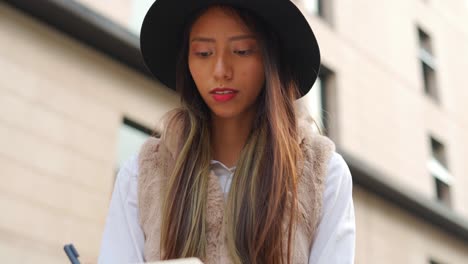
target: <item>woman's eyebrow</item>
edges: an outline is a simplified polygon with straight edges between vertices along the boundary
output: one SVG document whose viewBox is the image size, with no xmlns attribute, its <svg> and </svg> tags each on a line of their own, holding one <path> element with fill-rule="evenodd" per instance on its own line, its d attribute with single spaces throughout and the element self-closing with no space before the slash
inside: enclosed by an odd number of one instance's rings
<svg viewBox="0 0 468 264">
<path fill-rule="evenodd" d="M 251 34 L 247 34 L 249 35 L 241 35 L 233 36 L 228 38 L 228 41 L 234 41 L 246 39 L 256 39 L 255 35 Z M 191 39 L 191 42 L 197 41 L 204 42 L 209 42 L 213 43 L 217 41 L 213 38 L 203 37 L 195 37 Z"/>
<path fill-rule="evenodd" d="M 192 42 L 196 41 L 205 42 L 215 42 L 215 39 L 211 38 L 201 37 L 195 37 L 190 41 Z"/>
<path fill-rule="evenodd" d="M 235 36 L 228 38 L 229 41 L 233 41 L 247 39 L 256 39 L 255 35 L 251 34 L 247 34 L 249 35 L 241 35 Z"/>
</svg>

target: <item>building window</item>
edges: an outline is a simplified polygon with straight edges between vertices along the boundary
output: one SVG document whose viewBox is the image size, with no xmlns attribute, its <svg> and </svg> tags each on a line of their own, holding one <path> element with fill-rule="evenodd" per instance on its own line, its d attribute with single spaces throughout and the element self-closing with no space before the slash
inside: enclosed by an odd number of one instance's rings
<svg viewBox="0 0 468 264">
<path fill-rule="evenodd" d="M 326 21 L 331 24 L 332 22 L 332 4 L 333 0 L 301 0 L 304 1 L 304 6 L 307 12 L 318 16 L 322 18 Z"/>
<path fill-rule="evenodd" d="M 430 138 L 431 150 L 431 157 L 428 162 L 428 168 L 431 174 L 434 179 L 436 195 L 437 200 L 448 206 L 451 206 L 450 190 L 453 180 L 453 178 L 448 169 L 447 162 L 445 146 L 439 141 L 432 137 Z"/>
<path fill-rule="evenodd" d="M 305 96 L 300 99 L 300 103 L 302 103 L 305 107 L 314 120 L 317 126 L 316 129 L 323 134 L 329 134 L 330 128 L 331 126 L 329 121 L 330 117 L 330 112 L 333 112 L 331 108 L 332 103 L 331 102 L 332 86 L 334 82 L 334 73 L 330 70 L 324 66 L 321 67 L 318 78 L 314 84 L 311 90 Z"/>
<path fill-rule="evenodd" d="M 432 41 L 429 35 L 425 32 L 422 29 L 418 28 L 419 46 L 419 58 L 422 70 L 422 74 L 425 93 L 432 98 L 437 102 L 439 101 L 439 97 L 437 85 L 436 74 L 436 61 L 434 57 L 433 52 Z"/>
<path fill-rule="evenodd" d="M 133 155 L 139 152 L 142 145 L 149 136 L 153 134 L 152 130 L 127 118 L 124 118 L 121 126 L 120 127 L 118 139 L 117 167 L 117 172 L 125 161 L 129 159 Z"/>
<path fill-rule="evenodd" d="M 131 31 L 132 32 L 137 35 L 139 35 L 140 34 L 141 26 L 143 22 L 144 17 L 146 13 L 154 2 L 156 1 L 154 0 L 133 0 L 131 3 L 131 10 L 129 20 L 129 27 Z"/>
</svg>

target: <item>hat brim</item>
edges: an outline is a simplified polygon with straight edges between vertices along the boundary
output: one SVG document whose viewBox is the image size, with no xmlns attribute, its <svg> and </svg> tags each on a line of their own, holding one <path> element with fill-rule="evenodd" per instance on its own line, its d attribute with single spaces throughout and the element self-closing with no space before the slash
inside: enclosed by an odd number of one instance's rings
<svg viewBox="0 0 468 264">
<path fill-rule="evenodd" d="M 305 95 L 312 87 L 318 75 L 320 67 L 320 50 L 314 34 L 307 20 L 298 8 L 290 0 L 168 0 L 157 0 L 150 8 L 144 19 L 140 34 L 140 48 L 145 63 L 150 72 L 160 81 L 168 87 L 175 90 L 176 76 L 176 62 L 179 51 L 181 36 L 187 19 L 195 12 L 214 4 L 229 5 L 244 8 L 253 12 L 263 19 L 276 33 L 279 37 L 281 50 L 283 57 L 287 58 L 296 79 L 301 95 Z"/>
</svg>

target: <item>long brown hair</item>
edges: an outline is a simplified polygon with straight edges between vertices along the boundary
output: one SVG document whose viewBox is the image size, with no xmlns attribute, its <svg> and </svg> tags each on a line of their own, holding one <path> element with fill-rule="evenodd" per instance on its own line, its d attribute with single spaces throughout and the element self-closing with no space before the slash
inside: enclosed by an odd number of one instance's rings
<svg viewBox="0 0 468 264">
<path fill-rule="evenodd" d="M 298 95 L 298 90 L 285 59 L 281 57 L 280 44 L 276 36 L 261 19 L 246 10 L 224 6 L 223 9 L 239 17 L 259 38 L 262 48 L 265 71 L 265 85 L 258 99 L 256 120 L 238 161 L 227 200 L 225 212 L 227 244 L 229 252 L 234 263 L 265 263 L 278 264 L 291 263 L 296 207 L 296 193 L 297 163 L 302 157 L 297 138 L 297 123 L 294 102 Z M 174 165 L 169 180 L 163 207 L 161 242 L 162 259 L 166 259 L 195 256 L 205 260 L 207 243 L 206 232 L 206 211 L 209 168 L 211 156 L 210 135 L 210 111 L 198 91 L 188 69 L 188 38 L 192 22 L 202 14 L 202 10 L 190 20 L 181 40 L 182 45 L 176 71 L 176 87 L 181 96 L 182 106 L 170 114 L 162 140 L 177 137 L 178 146 Z"/>
</svg>

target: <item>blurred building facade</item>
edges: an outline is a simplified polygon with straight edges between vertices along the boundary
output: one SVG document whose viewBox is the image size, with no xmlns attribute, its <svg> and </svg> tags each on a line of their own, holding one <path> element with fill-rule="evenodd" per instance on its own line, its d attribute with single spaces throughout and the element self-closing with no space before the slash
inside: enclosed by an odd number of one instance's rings
<svg viewBox="0 0 468 264">
<path fill-rule="evenodd" d="M 461 264 L 468 262 L 468 139 L 468 82 L 465 78 L 468 60 L 468 6 L 464 0 L 435 1 L 431 0 L 389 1 L 353 0 L 294 0 L 299 8 L 305 13 L 317 36 L 322 52 L 323 67 L 318 84 L 303 100 L 327 133 L 334 140 L 353 173 L 357 232 L 356 264 L 395 263 Z M 66 259 L 62 246 L 73 241 L 85 262 L 96 262 L 115 175 L 120 165 L 131 153 L 135 153 L 163 114 L 179 103 L 176 94 L 151 78 L 145 70 L 138 52 L 138 32 L 144 14 L 153 1 L 148 0 L 80 1 L 41 1 L 9 0 L 0 3 L 0 161 L 1 165 L 0 198 L 0 258 L 6 263 L 64 263 Z"/>
</svg>

